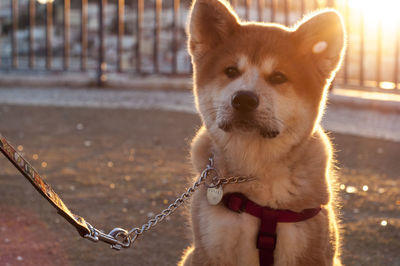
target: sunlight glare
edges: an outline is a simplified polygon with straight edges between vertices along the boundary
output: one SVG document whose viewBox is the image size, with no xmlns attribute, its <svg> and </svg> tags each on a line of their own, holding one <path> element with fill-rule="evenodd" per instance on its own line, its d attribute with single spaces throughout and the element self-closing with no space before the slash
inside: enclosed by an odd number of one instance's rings
<svg viewBox="0 0 400 266">
<path fill-rule="evenodd" d="M 347 186 L 346 188 L 346 192 L 350 194 L 357 193 L 357 188 L 353 186 Z"/>
<path fill-rule="evenodd" d="M 396 84 L 392 82 L 380 82 L 379 86 L 380 88 L 389 90 L 396 89 Z"/>
<path fill-rule="evenodd" d="M 389 26 L 390 24 L 394 24 L 398 21 L 400 6 L 400 1 L 396 0 L 382 0 L 378 1 L 374 0 L 349 0 L 349 7 L 356 10 L 361 10 L 364 16 L 365 23 L 376 23 L 380 20 L 385 26 Z"/>
<path fill-rule="evenodd" d="M 41 4 L 45 4 L 54 2 L 54 0 L 36 0 Z"/>
</svg>

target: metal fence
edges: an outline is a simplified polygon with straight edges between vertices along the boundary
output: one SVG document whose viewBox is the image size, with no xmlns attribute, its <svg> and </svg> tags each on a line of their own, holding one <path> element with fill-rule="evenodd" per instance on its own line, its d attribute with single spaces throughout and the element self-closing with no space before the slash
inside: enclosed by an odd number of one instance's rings
<svg viewBox="0 0 400 266">
<path fill-rule="evenodd" d="M 192 70 L 189 56 L 186 49 L 185 25 L 191 0 L 80 0 L 76 1 L 66 0 L 0 0 L 0 72 L 30 72 L 34 73 L 73 72 L 96 73 L 99 85 L 107 81 L 107 73 L 119 73 L 139 76 L 152 74 L 178 76 L 189 76 Z M 353 86 L 359 88 L 370 88 L 399 92 L 399 24 L 397 20 L 390 21 L 389 27 L 384 15 L 371 22 L 364 9 L 355 7 L 350 0 L 230 0 L 232 5 L 242 19 L 281 23 L 290 26 L 305 14 L 313 10 L 325 7 L 333 7 L 338 9 L 344 17 L 348 34 L 348 50 L 343 65 L 334 83 L 343 86 Z"/>
</svg>

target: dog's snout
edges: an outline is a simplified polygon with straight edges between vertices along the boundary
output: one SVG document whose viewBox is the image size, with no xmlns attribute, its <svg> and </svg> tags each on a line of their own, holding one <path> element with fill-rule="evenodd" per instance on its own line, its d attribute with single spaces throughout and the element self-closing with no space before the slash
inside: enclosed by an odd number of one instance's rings
<svg viewBox="0 0 400 266">
<path fill-rule="evenodd" d="M 231 103 L 232 107 L 236 110 L 242 112 L 249 112 L 254 110 L 258 107 L 259 103 L 259 99 L 257 95 L 253 92 L 249 91 L 238 91 L 232 96 Z"/>
</svg>

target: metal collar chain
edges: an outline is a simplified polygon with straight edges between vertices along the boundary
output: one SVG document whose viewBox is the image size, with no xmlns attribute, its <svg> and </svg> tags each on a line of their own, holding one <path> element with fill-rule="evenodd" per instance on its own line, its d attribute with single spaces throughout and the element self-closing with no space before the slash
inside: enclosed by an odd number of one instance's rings
<svg viewBox="0 0 400 266">
<path fill-rule="evenodd" d="M 180 206 L 188 199 L 189 199 L 199 186 L 204 183 L 207 178 L 209 174 L 213 169 L 212 165 L 213 161 L 210 157 L 210 162 L 206 169 L 202 172 L 200 176 L 197 180 L 192 186 L 188 188 L 186 192 L 182 193 L 176 200 L 165 209 L 151 219 L 146 223 L 139 228 L 137 227 L 130 230 L 125 237 L 130 239 L 132 243 L 138 238 L 138 236 L 149 230 L 170 215 Z"/>
<path fill-rule="evenodd" d="M 200 176 L 192 186 L 188 188 L 186 192 L 182 193 L 176 200 L 165 209 L 151 219 L 146 223 L 139 228 L 137 227 L 132 229 L 125 235 L 124 242 L 127 243 L 133 244 L 137 238 L 145 232 L 149 230 L 170 215 L 187 200 L 188 200 L 201 184 L 205 183 L 208 178 L 211 177 L 211 183 L 206 187 L 215 187 L 228 184 L 236 183 L 240 183 L 248 181 L 253 180 L 253 178 L 241 176 L 235 177 L 231 177 L 225 178 L 220 175 L 218 170 L 214 166 L 214 162 L 213 157 L 209 157 L 209 163 L 206 167 L 202 172 Z"/>
<path fill-rule="evenodd" d="M 140 227 L 133 228 L 129 231 L 121 228 L 115 228 L 107 234 L 97 229 L 90 224 L 82 217 L 72 213 L 62 201 L 49 184 L 47 184 L 39 174 L 11 145 L 0 133 L 0 150 L 10 161 L 31 183 L 40 193 L 46 199 L 57 209 L 59 214 L 62 216 L 77 229 L 80 235 L 95 242 L 101 241 L 110 244 L 112 249 L 119 250 L 122 248 L 129 248 L 141 234 L 149 230 L 170 215 L 187 200 L 188 200 L 201 184 L 205 183 L 208 178 L 210 178 L 209 184 L 205 184 L 208 189 L 212 189 L 217 188 L 221 189 L 223 185 L 235 183 L 240 183 L 252 180 L 252 178 L 240 176 L 236 177 L 230 177 L 224 178 L 214 166 L 214 162 L 213 157 L 209 158 L 209 163 L 200 176 L 192 186 L 165 209 L 151 219 Z"/>
</svg>

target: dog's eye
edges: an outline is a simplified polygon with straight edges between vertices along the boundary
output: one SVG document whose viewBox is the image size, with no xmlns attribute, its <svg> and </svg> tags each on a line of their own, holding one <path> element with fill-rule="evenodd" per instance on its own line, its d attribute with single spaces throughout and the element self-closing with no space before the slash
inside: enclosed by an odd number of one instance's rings
<svg viewBox="0 0 400 266">
<path fill-rule="evenodd" d="M 282 73 L 280 72 L 273 72 L 267 79 L 267 80 L 270 84 L 277 85 L 282 84 L 288 81 L 287 77 Z"/>
<path fill-rule="evenodd" d="M 230 66 L 232 67 L 227 67 L 224 72 L 227 77 L 233 79 L 239 76 L 240 74 L 240 72 L 237 67 L 236 67 Z"/>
</svg>

